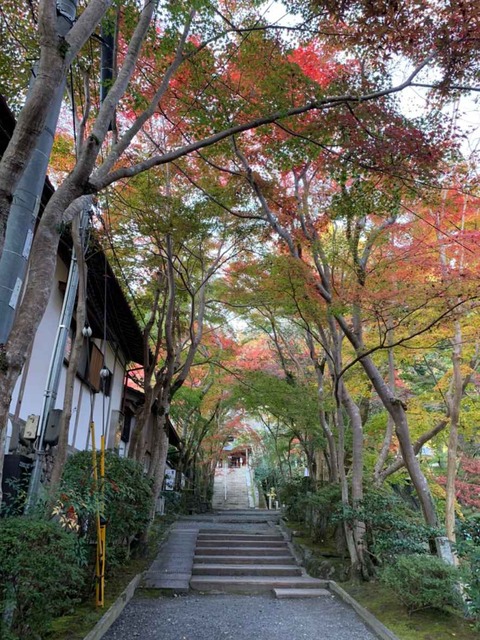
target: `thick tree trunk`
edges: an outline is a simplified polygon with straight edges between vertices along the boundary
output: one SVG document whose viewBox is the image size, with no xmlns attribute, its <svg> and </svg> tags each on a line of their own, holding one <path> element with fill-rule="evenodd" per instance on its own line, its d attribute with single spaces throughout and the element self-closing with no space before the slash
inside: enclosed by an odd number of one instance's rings
<svg viewBox="0 0 480 640">
<path fill-rule="evenodd" d="M 357 352 L 361 363 L 365 370 L 382 402 L 394 421 L 396 433 L 401 449 L 404 462 L 416 491 L 426 523 L 432 527 L 438 528 L 438 518 L 432 495 L 426 479 L 421 469 L 419 461 L 416 456 L 411 441 L 406 410 L 402 402 L 393 396 L 370 357 L 362 357 L 361 353 Z"/>
<path fill-rule="evenodd" d="M 451 542 L 455 543 L 456 539 L 455 530 L 455 515 L 456 493 L 455 484 L 457 472 L 458 425 L 459 426 L 460 405 L 463 393 L 463 383 L 461 371 L 462 335 L 460 322 L 456 318 L 454 326 L 454 335 L 452 341 L 453 352 L 452 353 L 453 375 L 450 389 L 447 398 L 450 417 L 450 430 L 448 446 L 447 461 L 446 500 L 446 530 L 447 536 Z"/>
<path fill-rule="evenodd" d="M 352 505 L 354 509 L 359 508 L 362 504 L 364 495 L 363 490 L 363 453 L 364 449 L 363 434 L 363 427 L 359 408 L 353 400 L 345 386 L 344 382 L 340 380 L 340 386 L 342 402 L 346 410 L 349 417 L 352 430 L 352 470 L 351 475 L 352 497 Z M 358 564 L 357 571 L 361 574 L 364 579 L 369 579 L 373 572 L 372 571 L 366 550 L 366 527 L 365 522 L 355 519 L 353 526 L 353 533 L 358 559 Z"/>
<path fill-rule="evenodd" d="M 50 295 L 56 265 L 57 251 L 60 236 L 59 229 L 63 214 L 68 206 L 80 194 L 78 189 L 67 182 L 55 193 L 45 211 L 37 231 L 31 253 L 31 266 L 23 299 L 18 314 L 7 343 L 1 353 L 0 380 L 0 440 L 4 441 L 11 397 L 37 329 L 46 309 Z M 4 455 L 4 448 L 0 448 L 0 482 L 2 474 Z M 82 198 L 75 202 L 74 212 L 78 213 L 83 207 Z"/>
<path fill-rule="evenodd" d="M 165 430 L 165 420 L 161 418 L 156 426 L 157 436 L 155 446 L 154 454 L 152 458 L 152 463 L 148 474 L 153 480 L 153 485 L 152 490 L 154 501 L 153 510 L 151 515 L 152 521 L 155 515 L 155 508 L 157 501 L 162 489 L 165 473 L 168 450 L 168 436 Z"/>
<path fill-rule="evenodd" d="M 337 454 L 339 478 L 342 502 L 345 507 L 350 507 L 350 501 L 348 481 L 345 464 L 345 429 L 341 403 L 337 403 L 336 417 L 338 436 L 338 441 Z M 354 531 L 354 527 L 346 520 L 344 520 L 343 528 L 352 568 L 354 573 L 357 574 L 359 569 L 360 560 L 355 542 Z"/>
<path fill-rule="evenodd" d="M 81 16 L 71 25 L 67 19 L 57 17 L 56 3 L 49 0 L 42 0 L 39 4 L 39 14 L 38 28 L 40 51 L 39 61 L 35 70 L 36 79 L 27 97 L 25 104 L 18 117 L 15 129 L 7 148 L 0 162 L 0 256 L 3 250 L 6 229 L 12 196 L 27 165 L 31 158 L 39 138 L 44 128 L 47 116 L 65 80 L 70 65 L 82 47 L 94 31 L 111 4 L 111 0 L 91 0 Z"/>
<path fill-rule="evenodd" d="M 140 462 L 142 459 L 145 452 L 145 448 L 146 432 L 151 411 L 154 399 L 153 396 L 153 389 L 147 388 L 144 393 L 144 400 L 143 404 L 138 411 L 135 417 L 135 425 L 131 437 L 128 452 L 128 457 Z"/>
<path fill-rule="evenodd" d="M 388 413 L 387 420 L 387 424 L 382 445 L 382 447 L 374 468 L 374 482 L 378 487 L 382 482 L 381 477 L 381 473 L 387 460 L 391 445 L 394 431 L 394 424 L 393 419 L 390 413 Z M 391 345 L 393 341 L 393 333 L 391 319 L 388 324 L 387 335 L 387 343 L 389 344 L 388 357 L 389 386 L 390 388 L 392 397 L 395 397 L 395 367 L 393 349 Z"/>
<path fill-rule="evenodd" d="M 0 256 L 3 251 L 7 223 L 13 194 L 31 158 L 36 145 L 44 128 L 47 116 L 66 75 L 68 66 L 59 49 L 60 40 L 57 35 L 55 25 L 56 17 L 44 10 L 40 13 L 41 19 L 39 27 L 43 31 L 41 39 L 40 59 L 36 72 L 36 80 L 28 95 L 26 103 L 19 115 L 14 131 L 7 148 L 0 162 Z"/>
</svg>

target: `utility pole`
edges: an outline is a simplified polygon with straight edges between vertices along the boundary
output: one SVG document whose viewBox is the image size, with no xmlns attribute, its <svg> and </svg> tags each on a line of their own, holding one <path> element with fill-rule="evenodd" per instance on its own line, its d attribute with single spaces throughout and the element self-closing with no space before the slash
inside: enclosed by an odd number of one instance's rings
<svg viewBox="0 0 480 640">
<path fill-rule="evenodd" d="M 0 345 L 6 343 L 15 319 L 16 311 L 21 296 L 26 274 L 35 225 L 46 175 L 66 82 L 66 79 L 61 85 L 53 102 L 42 133 L 28 165 L 15 191 L 8 221 L 3 253 L 0 259 Z M 77 0 L 57 0 L 57 33 L 64 37 L 72 27 L 76 13 Z M 35 81 L 35 69 L 32 69 L 32 86 Z"/>
</svg>

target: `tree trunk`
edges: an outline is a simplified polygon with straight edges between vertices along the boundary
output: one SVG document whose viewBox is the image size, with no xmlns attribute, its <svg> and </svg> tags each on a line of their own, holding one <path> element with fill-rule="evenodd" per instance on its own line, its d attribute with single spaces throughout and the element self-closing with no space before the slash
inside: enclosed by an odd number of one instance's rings
<svg viewBox="0 0 480 640">
<path fill-rule="evenodd" d="M 43 31 L 41 42 L 39 63 L 36 69 L 36 79 L 28 94 L 25 104 L 18 117 L 14 131 L 0 163 L 0 257 L 3 251 L 6 230 L 13 194 L 32 156 L 38 141 L 44 129 L 47 116 L 65 79 L 68 66 L 59 49 L 60 40 L 56 31 L 56 17 L 45 8 L 40 14 L 39 30 Z M 53 3 L 45 1 L 44 5 L 50 5 L 49 10 L 55 12 Z"/>
<path fill-rule="evenodd" d="M 338 434 L 338 441 L 337 454 L 339 477 L 341 492 L 343 506 L 350 507 L 350 501 L 347 475 L 345 465 L 345 432 L 344 421 L 341 403 L 337 402 L 336 418 Z M 354 573 L 358 573 L 360 560 L 357 551 L 354 535 L 354 529 L 348 521 L 344 519 L 343 528 L 347 547 L 349 554 L 352 568 Z"/>
<path fill-rule="evenodd" d="M 128 50 L 121 68 L 107 98 L 102 105 L 91 133 L 83 144 L 80 156 L 73 170 L 53 195 L 46 207 L 36 232 L 30 257 L 30 269 L 23 299 L 12 331 L 5 347 L 0 353 L 0 441 L 4 442 L 11 396 L 31 344 L 48 303 L 54 274 L 62 219 L 72 205 L 80 210 L 83 205 L 81 196 L 92 187 L 88 184 L 102 144 L 111 122 L 116 104 L 122 97 L 133 73 L 155 6 L 154 2 L 145 0 L 144 10 L 140 12 L 138 22 L 129 43 Z M 108 8 L 111 0 L 92 0 L 65 38 L 68 50 L 61 52 L 56 31 L 56 11 L 52 2 L 44 2 L 41 6 L 42 55 L 40 66 L 46 75 L 45 82 L 36 82 L 33 90 L 39 92 L 42 104 L 36 106 L 31 95 L 18 119 L 16 132 L 0 164 L 0 233 L 8 215 L 11 190 L 10 186 L 23 172 L 23 158 L 18 173 L 9 171 L 9 158 L 13 158 L 18 148 L 24 149 L 17 139 L 18 134 L 28 139 L 23 126 L 36 119 L 32 109 L 48 111 L 52 89 L 48 79 L 52 79 L 55 87 L 59 86 L 74 56 L 88 39 Z M 3 469 L 4 451 L 3 447 L 0 451 L 0 483 Z M 28 162 L 28 149 L 24 155 Z M 187 33 L 181 41 L 182 47 Z"/>
<path fill-rule="evenodd" d="M 463 393 L 463 383 L 461 371 L 462 335 L 460 322 L 456 318 L 454 326 L 454 335 L 452 341 L 453 351 L 452 355 L 453 375 L 450 389 L 447 398 L 450 417 L 450 429 L 447 459 L 446 500 L 446 530 L 447 536 L 451 542 L 455 543 L 456 539 L 455 530 L 455 515 L 456 493 L 455 484 L 457 473 L 458 428 L 459 424 L 460 405 Z"/>
<path fill-rule="evenodd" d="M 397 436 L 401 449 L 404 462 L 413 484 L 416 490 L 427 525 L 438 528 L 438 519 L 434 502 L 426 479 L 420 467 L 420 463 L 416 457 L 411 441 L 406 410 L 403 402 L 392 395 L 388 386 L 370 356 L 363 355 L 364 351 L 363 342 L 359 336 L 352 331 L 342 316 L 337 315 L 336 319 L 344 334 L 352 345 L 366 374 L 372 383 L 382 403 L 393 419 Z"/>
<path fill-rule="evenodd" d="M 149 475 L 153 480 L 152 492 L 154 500 L 153 510 L 151 515 L 152 521 L 155 515 L 155 509 L 158 498 L 162 489 L 165 473 L 168 450 L 168 436 L 164 428 L 165 422 L 164 420 L 159 420 L 159 424 L 157 426 L 158 435 L 151 467 L 151 474 L 149 471 Z"/>
<path fill-rule="evenodd" d="M 145 452 L 145 445 L 146 431 L 154 399 L 152 389 L 146 389 L 144 393 L 144 402 L 135 417 L 135 425 L 131 437 L 128 452 L 128 457 L 140 462 Z"/>
<path fill-rule="evenodd" d="M 306 341 L 309 348 L 310 358 L 313 363 L 316 375 L 319 409 L 319 421 L 323 432 L 327 441 L 328 449 L 328 457 L 327 461 L 329 466 L 330 483 L 338 483 L 339 479 L 339 475 L 337 463 L 337 454 L 335 440 L 334 436 L 330 428 L 326 417 L 325 408 L 324 371 L 326 361 L 325 357 L 320 363 L 316 352 L 312 334 L 307 329 L 306 334 Z"/>
<path fill-rule="evenodd" d="M 60 236 L 59 228 L 65 208 L 76 198 L 75 192 L 67 187 L 55 193 L 46 208 L 34 239 L 31 255 L 31 265 L 23 299 L 15 322 L 6 345 L 0 354 L 0 441 L 5 441 L 5 435 L 12 394 L 40 322 L 43 316 L 49 300 L 56 265 L 57 251 Z M 0 483 L 3 469 L 4 448 L 0 448 Z M 75 202 L 75 212 L 78 213 L 83 207 L 83 198 Z"/>
<path fill-rule="evenodd" d="M 406 410 L 401 400 L 392 396 L 378 369 L 374 364 L 370 357 L 361 355 L 361 351 L 357 353 L 364 369 L 371 381 L 384 406 L 392 417 L 395 425 L 396 434 L 400 445 L 404 462 L 417 493 L 426 523 L 432 527 L 437 528 L 439 523 L 433 498 L 427 481 L 421 469 L 419 461 L 416 456 L 411 441 Z"/>
<path fill-rule="evenodd" d="M 351 475 L 352 495 L 352 505 L 354 509 L 358 509 L 362 504 L 364 495 L 363 492 L 363 452 L 364 448 L 363 437 L 363 429 L 360 412 L 359 408 L 350 395 L 343 382 L 344 381 L 340 381 L 340 386 L 342 401 L 349 417 L 352 430 L 352 471 Z M 361 575 L 363 579 L 368 580 L 373 573 L 366 551 L 366 526 L 364 522 L 355 518 L 353 526 L 353 533 L 358 559 L 358 565 L 357 570 Z"/>
<path fill-rule="evenodd" d="M 381 485 L 382 480 L 380 475 L 385 464 L 386 463 L 392 440 L 394 429 L 394 424 L 393 419 L 390 413 L 388 413 L 387 420 L 387 425 L 381 450 L 374 468 L 374 482 L 376 486 Z M 390 321 L 389 319 L 387 333 L 387 343 L 389 344 L 388 357 L 389 385 L 392 397 L 395 397 L 395 367 L 393 349 L 391 345 L 393 341 L 393 331 L 391 319 Z"/>
</svg>

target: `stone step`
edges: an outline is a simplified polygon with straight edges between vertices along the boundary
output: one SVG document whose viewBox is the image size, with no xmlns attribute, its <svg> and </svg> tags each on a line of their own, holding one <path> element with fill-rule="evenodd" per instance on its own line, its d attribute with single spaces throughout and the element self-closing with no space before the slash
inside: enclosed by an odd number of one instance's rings
<svg viewBox="0 0 480 640">
<path fill-rule="evenodd" d="M 224 524 L 233 524 L 237 525 L 242 524 L 259 524 L 267 522 L 272 522 L 276 523 L 279 521 L 279 517 L 276 518 L 272 517 L 237 517 L 222 516 L 217 518 L 217 522 Z"/>
<path fill-rule="evenodd" d="M 260 546 L 266 543 L 284 544 L 285 540 L 282 536 L 260 535 L 247 535 L 231 534 L 225 533 L 227 534 L 200 534 L 197 538 L 197 543 L 204 542 L 210 542 L 219 544 L 235 542 L 237 547 L 248 542 L 253 542 Z"/>
<path fill-rule="evenodd" d="M 302 574 L 300 567 L 293 565 L 283 565 L 257 564 L 253 565 L 223 564 L 219 563 L 211 564 L 202 563 L 198 564 L 194 563 L 192 570 L 192 575 L 213 576 L 301 576 Z"/>
<path fill-rule="evenodd" d="M 226 533 L 230 534 L 254 535 L 258 534 L 267 535 L 278 535 L 277 530 L 267 523 L 259 523 L 260 526 L 256 528 L 252 534 L 252 528 L 250 524 L 245 525 L 245 529 L 241 529 L 242 525 L 241 522 L 238 529 L 234 529 L 228 525 L 216 526 L 206 526 L 204 525 L 199 527 L 198 532 L 200 534 L 208 533 L 213 534 L 222 534 Z"/>
<path fill-rule="evenodd" d="M 190 587 L 195 590 L 206 592 L 210 591 L 222 593 L 228 592 L 239 593 L 257 593 L 268 592 L 278 588 L 301 589 L 310 588 L 315 589 L 327 587 L 329 582 L 306 577 L 281 577 L 275 576 L 267 577 L 237 576 L 233 577 L 223 576 L 200 576 L 194 575 L 190 581 Z"/>
<path fill-rule="evenodd" d="M 288 548 L 286 541 L 277 540 L 271 541 L 249 540 L 245 540 L 241 541 L 233 539 L 234 540 L 223 539 L 219 540 L 211 539 L 197 539 L 197 548 L 202 548 L 217 547 L 220 545 L 223 547 L 237 547 L 241 546 L 245 548 L 252 548 L 260 546 L 264 548 Z"/>
<path fill-rule="evenodd" d="M 318 597 L 331 596 L 332 594 L 328 589 L 318 588 L 275 588 L 273 590 L 277 599 L 294 598 L 313 598 Z"/>
<path fill-rule="evenodd" d="M 180 516 L 177 521 L 187 521 L 199 523 L 209 523 L 237 525 L 256 524 L 260 524 L 272 522 L 276 524 L 279 521 L 280 515 L 257 515 L 253 513 L 253 515 L 247 516 L 238 515 L 234 513 L 229 514 L 228 510 L 222 510 L 222 515 L 206 514 L 195 514 L 191 516 Z"/>
<path fill-rule="evenodd" d="M 220 555 L 194 555 L 194 563 L 219 564 L 268 564 L 295 565 L 296 563 L 294 559 L 290 556 L 272 555 L 272 556 L 250 555 L 252 556 L 244 555 L 238 556 L 228 555 L 224 556 Z"/>
<path fill-rule="evenodd" d="M 259 509 L 250 508 L 248 509 L 242 509 L 234 510 L 235 515 L 251 515 L 252 513 L 260 515 L 268 514 L 279 514 L 280 510 Z M 220 515 L 222 514 L 217 514 Z"/>
<path fill-rule="evenodd" d="M 271 555 L 291 557 L 291 553 L 287 546 L 277 547 L 271 547 L 267 548 L 263 547 L 224 546 L 220 547 L 196 547 L 196 554 L 201 555 L 215 555 L 226 556 L 230 555 L 235 556 L 269 556 Z"/>
</svg>

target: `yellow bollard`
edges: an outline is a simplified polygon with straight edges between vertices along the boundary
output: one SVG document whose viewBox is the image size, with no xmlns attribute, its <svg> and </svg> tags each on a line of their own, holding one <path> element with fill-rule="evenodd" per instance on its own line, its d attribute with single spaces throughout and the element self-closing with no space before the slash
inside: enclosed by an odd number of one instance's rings
<svg viewBox="0 0 480 640">
<path fill-rule="evenodd" d="M 97 504 L 96 522 L 97 536 L 96 563 L 96 606 L 103 607 L 104 603 L 105 561 L 106 563 L 106 521 L 104 517 L 104 502 L 105 454 L 105 437 L 101 435 L 100 462 L 100 488 L 99 485 L 99 477 L 97 465 L 97 455 L 95 437 L 95 426 L 93 420 L 90 424 L 92 447 L 92 454 L 94 489 L 95 493 L 98 497 Z"/>
</svg>

